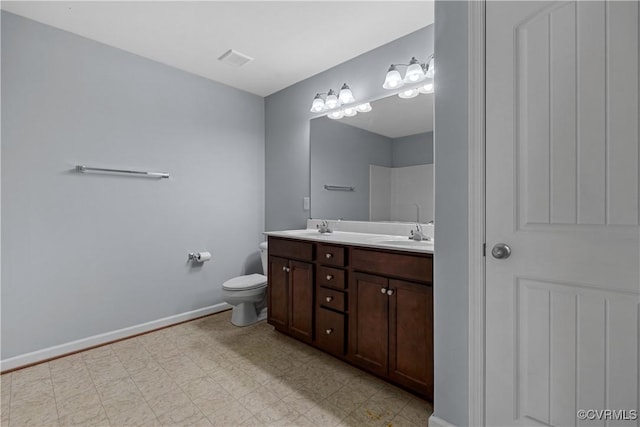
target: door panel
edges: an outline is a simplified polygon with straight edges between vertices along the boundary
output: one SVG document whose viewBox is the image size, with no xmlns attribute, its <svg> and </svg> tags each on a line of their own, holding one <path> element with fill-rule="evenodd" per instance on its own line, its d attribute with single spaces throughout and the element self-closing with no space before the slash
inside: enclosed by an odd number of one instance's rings
<svg viewBox="0 0 640 427">
<path fill-rule="evenodd" d="M 288 260 L 272 256 L 270 255 L 268 269 L 268 323 L 282 329 L 286 329 L 288 324 L 288 275 L 286 271 L 288 267 Z"/>
<path fill-rule="evenodd" d="M 353 282 L 349 285 L 354 292 L 349 293 L 349 358 L 355 363 L 384 375 L 387 375 L 388 353 L 388 296 L 380 290 L 388 288 L 388 279 L 382 277 L 359 273 L 353 273 Z"/>
<path fill-rule="evenodd" d="M 308 263 L 294 261 L 290 261 L 290 268 L 289 299 L 290 303 L 289 316 L 289 330 L 299 338 L 306 341 L 311 341 L 313 337 L 313 306 L 314 300 L 313 289 L 313 265 Z"/>
<path fill-rule="evenodd" d="M 485 414 L 487 425 L 588 425 L 576 419 L 577 409 L 636 409 L 638 405 L 638 324 L 640 301 L 640 257 L 638 113 L 638 1 L 588 2 L 486 2 L 486 237 L 488 248 L 486 262 L 486 367 Z M 490 254 L 492 246 L 500 242 L 509 244 L 513 252 L 509 259 L 494 259 Z"/>
<path fill-rule="evenodd" d="M 393 293 L 389 298 L 389 350 L 389 375 L 394 381 L 421 392 L 432 400 L 433 382 L 433 296 L 432 287 L 398 280 L 389 280 L 389 288 Z"/>
</svg>

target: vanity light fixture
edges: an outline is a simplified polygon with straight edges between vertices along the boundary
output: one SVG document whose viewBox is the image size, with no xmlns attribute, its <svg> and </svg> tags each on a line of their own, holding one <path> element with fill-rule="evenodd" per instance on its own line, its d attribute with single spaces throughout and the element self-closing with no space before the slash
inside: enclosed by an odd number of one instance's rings
<svg viewBox="0 0 640 427">
<path fill-rule="evenodd" d="M 338 94 L 332 89 L 327 92 L 317 93 L 313 99 L 310 111 L 314 113 L 320 113 L 325 112 L 328 117 L 332 119 L 340 119 L 344 117 L 352 117 L 356 115 L 360 112 L 368 112 L 372 109 L 370 103 L 366 103 L 355 105 L 347 105 L 354 104 L 356 100 L 349 86 L 345 82 L 342 86 Z"/>
<path fill-rule="evenodd" d="M 337 95 L 333 89 L 329 89 L 328 92 L 317 93 L 312 101 L 311 112 L 320 112 L 334 109 L 343 105 L 355 102 L 355 99 L 349 87 L 345 82 Z M 323 99 L 322 95 L 326 95 L 327 96 Z"/>
<path fill-rule="evenodd" d="M 382 88 L 391 90 L 398 89 L 406 84 L 411 84 L 418 83 L 426 79 L 432 79 L 435 73 L 434 62 L 434 56 L 432 53 L 425 63 L 420 63 L 420 61 L 414 57 L 412 57 L 408 64 L 391 64 L 386 75 L 385 80 Z M 400 66 L 408 67 L 403 78 L 397 68 Z"/>
</svg>

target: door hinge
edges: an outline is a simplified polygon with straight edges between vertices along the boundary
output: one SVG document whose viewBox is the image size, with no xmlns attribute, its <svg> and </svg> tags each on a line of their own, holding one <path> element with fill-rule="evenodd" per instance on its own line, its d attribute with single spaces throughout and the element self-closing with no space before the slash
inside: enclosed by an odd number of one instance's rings
<svg viewBox="0 0 640 427">
<path fill-rule="evenodd" d="M 483 257 L 486 257 L 486 243 L 483 243 Z"/>
</svg>

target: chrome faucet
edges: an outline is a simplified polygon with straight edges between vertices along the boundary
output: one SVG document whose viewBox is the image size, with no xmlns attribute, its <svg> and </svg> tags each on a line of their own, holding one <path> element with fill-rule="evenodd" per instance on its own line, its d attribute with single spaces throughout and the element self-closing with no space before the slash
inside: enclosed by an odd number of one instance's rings
<svg viewBox="0 0 640 427">
<path fill-rule="evenodd" d="M 322 220 L 321 223 L 316 225 L 317 228 L 319 233 L 323 234 L 326 233 L 332 233 L 332 231 L 330 228 L 328 221 L 324 220 Z"/>
<path fill-rule="evenodd" d="M 422 228 L 420 224 L 416 224 L 416 229 L 414 230 L 412 229 L 410 233 L 409 239 L 416 241 L 420 241 L 425 240 L 427 241 L 431 239 L 425 235 Z"/>
</svg>

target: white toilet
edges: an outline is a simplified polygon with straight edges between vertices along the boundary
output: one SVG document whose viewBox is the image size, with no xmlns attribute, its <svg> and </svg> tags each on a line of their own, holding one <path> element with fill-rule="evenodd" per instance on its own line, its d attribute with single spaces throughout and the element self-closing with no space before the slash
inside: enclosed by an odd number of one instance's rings
<svg viewBox="0 0 640 427">
<path fill-rule="evenodd" d="M 225 302 L 233 306 L 231 323 L 237 326 L 247 326 L 266 318 L 267 314 L 266 302 L 267 282 L 267 276 L 262 274 L 251 274 L 233 278 L 223 283 L 222 288 L 223 298 Z M 267 259 L 268 255 L 267 246 L 267 242 L 262 242 L 259 246 L 261 254 L 261 259 L 264 273 L 267 273 L 268 263 Z"/>
</svg>

